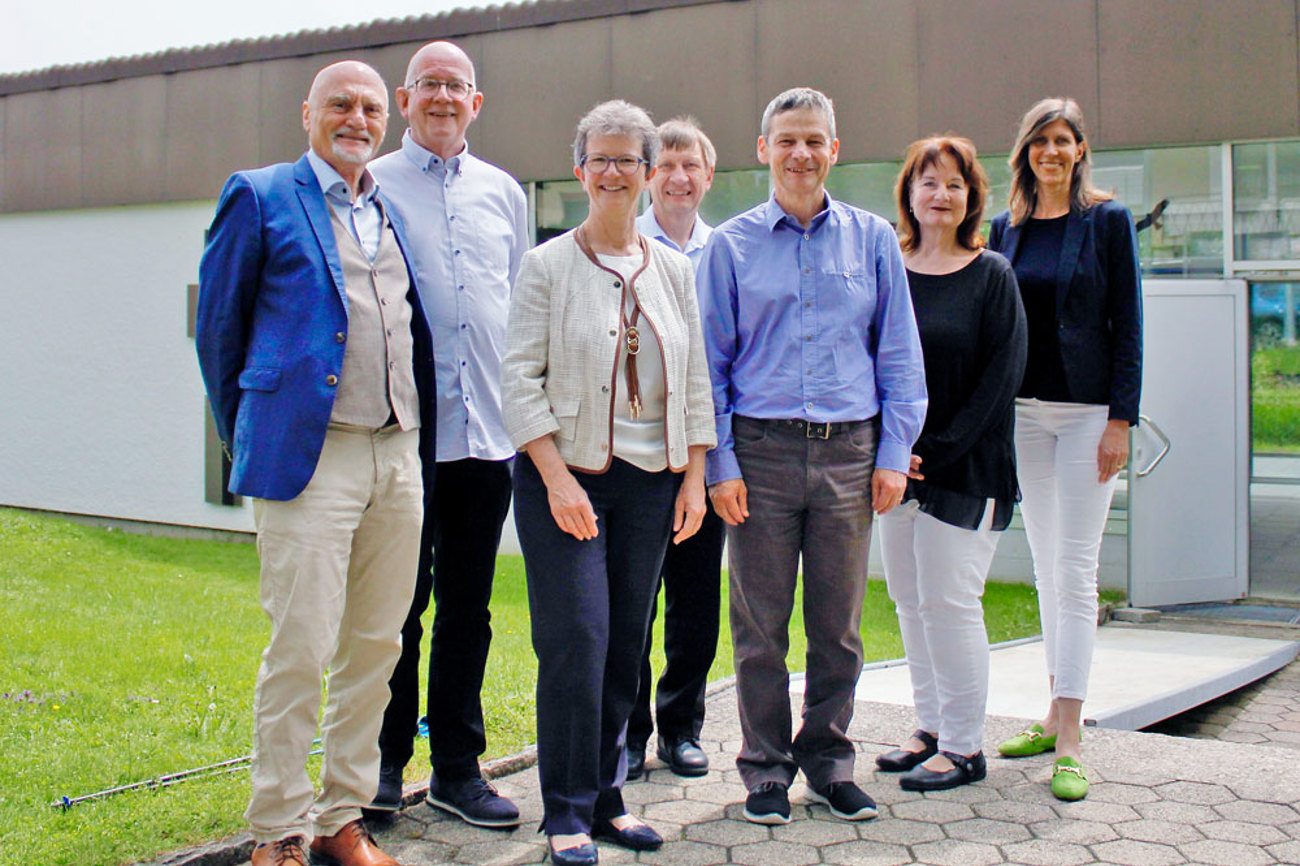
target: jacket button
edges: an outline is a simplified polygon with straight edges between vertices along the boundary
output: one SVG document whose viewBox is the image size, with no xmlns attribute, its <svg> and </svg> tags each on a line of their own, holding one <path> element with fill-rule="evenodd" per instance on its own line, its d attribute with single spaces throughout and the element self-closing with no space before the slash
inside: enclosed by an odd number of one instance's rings
<svg viewBox="0 0 1300 866">
<path fill-rule="evenodd" d="M 621 281 L 620 281 L 615 280 L 613 284 L 614 289 L 615 288 L 620 288 L 623 286 L 622 285 Z"/>
<path fill-rule="evenodd" d="M 336 342 L 341 344 L 345 342 L 346 338 L 345 334 L 342 332 L 338 332 L 335 336 Z"/>
<path fill-rule="evenodd" d="M 331 374 L 326 377 L 325 381 L 328 386 L 334 386 L 338 384 L 338 376 Z"/>
<path fill-rule="evenodd" d="M 602 385 L 601 389 L 602 393 L 608 393 L 610 389 L 610 385 Z"/>
<path fill-rule="evenodd" d="M 616 329 L 611 329 L 608 334 L 612 337 L 617 337 L 617 333 L 618 333 Z"/>
</svg>

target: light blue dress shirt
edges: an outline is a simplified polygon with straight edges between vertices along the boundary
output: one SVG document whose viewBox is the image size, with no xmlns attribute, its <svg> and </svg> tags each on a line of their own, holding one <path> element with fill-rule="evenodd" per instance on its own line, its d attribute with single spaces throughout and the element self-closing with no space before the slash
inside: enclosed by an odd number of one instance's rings
<svg viewBox="0 0 1300 866">
<path fill-rule="evenodd" d="M 327 203 L 359 243 L 372 262 L 377 252 L 382 231 L 382 214 L 374 199 L 377 188 L 376 181 L 368 170 L 362 172 L 357 199 L 353 200 L 348 185 L 337 171 L 313 151 L 308 150 L 307 156 L 324 194 Z"/>
<path fill-rule="evenodd" d="M 772 199 L 714 228 L 697 273 L 702 317 L 713 391 L 719 445 L 708 454 L 706 477 L 709 484 L 742 477 L 733 449 L 732 414 L 766 419 L 803 419 L 818 422 L 863 420 L 882 415 L 876 467 L 907 472 L 912 447 L 923 426 L 927 402 L 922 354 L 904 266 L 894 229 L 882 218 L 827 197 L 827 206 L 805 229 Z"/>
<path fill-rule="evenodd" d="M 526 196 L 517 181 L 503 170 L 471 155 L 468 148 L 446 161 L 416 143 L 407 130 L 400 149 L 373 161 L 369 168 L 406 225 L 407 252 L 415 269 L 415 281 L 434 336 L 437 401 L 437 458 L 440 463 L 469 458 L 500 461 L 514 455 L 501 415 L 500 370 L 512 287 L 524 252 L 529 248 Z"/>
<path fill-rule="evenodd" d="M 671 249 L 686 254 L 698 274 L 705 247 L 713 229 L 700 218 L 697 213 L 691 235 L 687 242 L 685 249 L 680 248 L 675 241 L 670 238 L 658 221 L 652 206 L 646 209 L 636 220 L 636 228 L 638 232 L 647 237 L 660 241 Z"/>
</svg>

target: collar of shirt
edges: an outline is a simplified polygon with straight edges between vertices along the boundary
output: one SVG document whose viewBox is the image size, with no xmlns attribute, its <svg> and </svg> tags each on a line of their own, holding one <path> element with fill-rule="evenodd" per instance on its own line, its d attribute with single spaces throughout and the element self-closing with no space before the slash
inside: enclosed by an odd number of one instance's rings
<svg viewBox="0 0 1300 866">
<path fill-rule="evenodd" d="M 470 154 L 467 141 L 459 153 L 446 160 L 415 142 L 409 129 L 404 133 L 401 145 L 402 152 L 418 168 L 423 172 L 434 172 L 439 174 L 450 171 L 456 174 L 462 174 Z"/>
<path fill-rule="evenodd" d="M 696 260 L 695 252 L 704 248 L 711 228 L 696 214 L 690 237 L 687 242 L 685 249 L 679 248 L 675 241 L 669 236 L 658 221 L 652 205 L 637 218 L 637 228 L 642 234 L 666 244 L 672 249 L 683 253 Z"/>
<path fill-rule="evenodd" d="M 824 192 L 825 200 L 824 207 L 813 218 L 806 229 L 798 219 L 786 212 L 777 200 L 775 194 L 770 197 L 766 205 L 765 222 L 769 230 L 774 231 L 783 224 L 801 233 L 811 234 L 817 232 L 825 223 L 834 209 L 836 203 L 828 192 Z"/>
<path fill-rule="evenodd" d="M 349 187 L 339 173 L 328 163 L 313 151 L 309 150 L 307 156 L 323 192 L 326 197 L 354 208 L 367 207 L 373 200 L 378 188 L 369 170 L 363 170 L 359 186 L 359 194 L 356 201 L 352 200 Z"/>
</svg>

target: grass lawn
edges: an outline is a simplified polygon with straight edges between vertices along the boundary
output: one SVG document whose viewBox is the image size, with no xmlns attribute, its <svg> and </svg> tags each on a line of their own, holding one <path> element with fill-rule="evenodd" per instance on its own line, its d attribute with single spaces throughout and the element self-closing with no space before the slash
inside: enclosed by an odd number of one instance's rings
<svg viewBox="0 0 1300 866">
<path fill-rule="evenodd" d="M 1300 348 L 1289 346 L 1276 346 L 1257 350 L 1252 354 L 1252 428 L 1253 448 L 1256 453 L 1294 453 L 1300 450 Z"/>
<path fill-rule="evenodd" d="M 55 517 L 0 508 L 0 744 L 0 864 L 106 866 L 151 858 L 160 852 L 216 839 L 242 830 L 248 778 L 243 770 L 154 789 L 130 791 L 61 810 L 50 803 L 241 756 L 249 752 L 254 676 L 270 626 L 258 605 L 256 553 L 252 545 L 139 536 L 74 524 Z M 513 753 L 534 740 L 535 661 L 531 650 L 522 560 L 503 555 L 493 597 L 494 638 L 483 699 L 488 727 L 488 758 Z M 984 598 L 991 641 L 1037 634 L 1036 603 L 1030 586 L 992 583 Z M 897 658 L 902 652 L 895 617 L 882 581 L 870 582 L 862 621 L 867 660 Z M 790 668 L 803 670 L 805 648 L 799 615 L 792 622 Z M 731 675 L 730 634 L 724 618 L 722 643 L 712 677 Z M 422 740 L 407 773 L 411 781 L 427 772 L 427 749 Z"/>
</svg>

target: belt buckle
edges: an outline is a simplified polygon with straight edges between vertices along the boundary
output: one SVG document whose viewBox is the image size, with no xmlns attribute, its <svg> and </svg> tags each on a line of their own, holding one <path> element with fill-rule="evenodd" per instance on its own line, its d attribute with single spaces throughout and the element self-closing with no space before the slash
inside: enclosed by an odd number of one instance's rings
<svg viewBox="0 0 1300 866">
<path fill-rule="evenodd" d="M 831 433 L 831 422 L 810 422 L 805 422 L 805 434 L 807 439 L 815 439 L 828 440 Z"/>
</svg>

